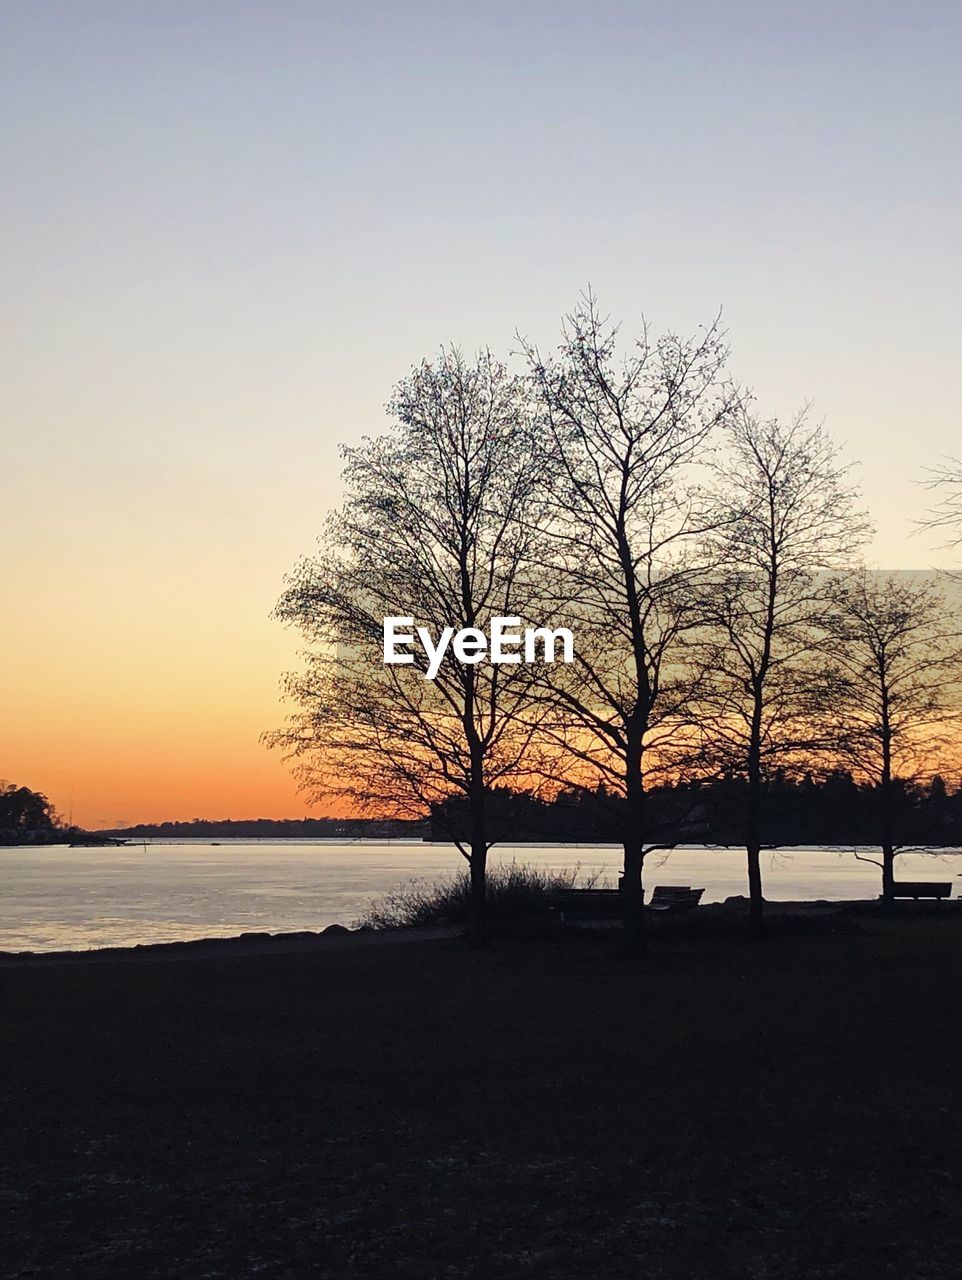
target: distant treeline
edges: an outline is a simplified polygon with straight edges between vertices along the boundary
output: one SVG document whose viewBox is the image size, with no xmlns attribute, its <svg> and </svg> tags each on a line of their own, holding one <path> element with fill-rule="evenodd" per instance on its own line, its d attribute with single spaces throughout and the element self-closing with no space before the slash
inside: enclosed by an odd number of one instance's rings
<svg viewBox="0 0 962 1280">
<path fill-rule="evenodd" d="M 141 824 L 94 833 L 60 825 L 44 796 L 7 785 L 0 790 L 0 843 L 55 843 L 98 839 L 159 840 L 198 839 L 268 840 L 273 839 L 431 839 L 443 841 L 465 836 L 468 829 L 466 801 L 458 799 L 434 806 L 429 820 L 325 818 L 173 821 Z M 763 838 L 767 845 L 876 845 L 879 840 L 877 787 L 857 782 L 848 772 L 837 771 L 822 779 L 777 775 L 764 783 Z M 549 801 L 505 788 L 495 788 L 487 794 L 490 817 L 489 838 L 498 842 L 617 843 L 624 824 L 623 800 L 602 790 L 565 790 Z M 695 843 L 737 845 L 749 794 L 744 778 L 730 777 L 654 788 L 645 796 L 649 844 Z M 939 775 L 926 784 L 900 779 L 894 784 L 894 842 L 900 846 L 962 847 L 962 787 L 951 788 Z"/>
<path fill-rule="evenodd" d="M 798 779 L 779 774 L 763 783 L 763 839 L 766 845 L 877 845 L 879 841 L 877 787 L 858 783 L 848 772 L 837 771 L 818 781 L 809 774 Z M 490 835 L 499 841 L 604 842 L 617 844 L 624 829 L 623 800 L 600 789 L 593 791 L 564 791 L 550 802 L 500 787 L 489 793 Z M 653 788 L 646 796 L 647 843 L 739 845 L 749 793 L 745 779 L 729 775 L 721 779 Z M 901 779 L 894 784 L 893 809 L 895 843 L 903 847 L 912 845 L 962 847 L 962 789 L 950 789 L 939 775 L 925 785 Z M 469 828 L 466 803 L 460 799 L 433 807 L 430 833 L 433 839 L 464 838 Z"/>
<path fill-rule="evenodd" d="M 763 838 L 767 845 L 876 845 L 879 840 L 877 787 L 857 782 L 849 772 L 836 771 L 823 778 L 778 774 L 764 783 Z M 448 840 L 468 831 L 466 802 L 458 798 L 433 808 L 430 820 L 323 818 L 177 821 L 117 828 L 100 834 L 124 839 L 385 839 L 396 838 Z M 602 790 L 566 790 L 550 801 L 505 788 L 489 791 L 490 838 L 499 842 L 618 843 L 623 829 L 623 800 Z M 720 779 L 653 788 L 645 797 L 650 844 L 696 843 L 737 845 L 749 796 L 744 778 L 729 775 Z M 894 830 L 897 845 L 962 847 L 962 788 L 950 787 L 940 775 L 927 783 L 899 780 L 894 787 Z"/>
<path fill-rule="evenodd" d="M 198 819 L 157 823 L 145 823 L 100 833 L 108 836 L 130 839 L 234 839 L 263 840 L 267 839 L 396 838 L 406 837 L 418 839 L 428 831 L 427 822 L 378 819 L 313 818 L 279 820 L 262 818 L 246 820 L 212 820 Z"/>
</svg>

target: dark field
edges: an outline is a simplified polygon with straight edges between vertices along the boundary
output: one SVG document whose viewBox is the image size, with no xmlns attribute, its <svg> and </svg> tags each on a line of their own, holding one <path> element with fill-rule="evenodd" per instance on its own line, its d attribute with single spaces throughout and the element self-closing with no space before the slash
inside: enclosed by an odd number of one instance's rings
<svg viewBox="0 0 962 1280">
<path fill-rule="evenodd" d="M 640 966 L 615 958 L 607 940 L 508 942 L 478 953 L 450 940 L 309 954 L 2 966 L 3 1276 L 108 1278 L 441 1277 L 739 1277 L 958 1277 L 962 1265 L 959 999 L 962 923 L 957 916 L 863 922 L 860 931 L 826 936 L 776 936 L 760 947 L 735 939 L 680 939 Z"/>
</svg>

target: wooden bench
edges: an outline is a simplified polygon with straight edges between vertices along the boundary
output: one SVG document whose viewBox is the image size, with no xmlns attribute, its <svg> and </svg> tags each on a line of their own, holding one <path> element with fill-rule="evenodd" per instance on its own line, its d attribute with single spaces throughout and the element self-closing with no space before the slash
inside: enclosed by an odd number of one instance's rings
<svg viewBox="0 0 962 1280">
<path fill-rule="evenodd" d="M 578 917 L 609 918 L 621 916 L 622 910 L 622 898 L 619 889 L 572 889 L 558 891 L 550 895 L 550 905 L 561 914 L 562 922 L 567 916 Z"/>
<path fill-rule="evenodd" d="M 654 889 L 649 906 L 652 911 L 662 911 L 681 912 L 690 910 L 698 906 L 704 892 L 703 888 L 693 889 L 687 886 L 658 886 Z"/>
<path fill-rule="evenodd" d="M 560 890 L 550 895 L 551 906 L 559 911 L 563 920 L 567 917 L 615 918 L 623 913 L 621 889 L 593 889 L 580 889 Z M 685 886 L 659 886 L 654 889 L 649 906 L 652 911 L 670 911 L 677 912 L 690 910 L 698 905 L 704 889 L 695 889 Z"/>
<path fill-rule="evenodd" d="M 893 886 L 893 898 L 911 898 L 915 900 L 922 898 L 942 899 L 951 897 L 952 882 L 904 882 L 896 882 Z"/>
</svg>

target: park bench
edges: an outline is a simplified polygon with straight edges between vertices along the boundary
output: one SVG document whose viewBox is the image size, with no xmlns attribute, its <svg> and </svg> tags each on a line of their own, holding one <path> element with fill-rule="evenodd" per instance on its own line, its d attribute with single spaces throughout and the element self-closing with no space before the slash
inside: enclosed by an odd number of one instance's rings
<svg viewBox="0 0 962 1280">
<path fill-rule="evenodd" d="M 617 918 L 622 914 L 622 898 L 620 889 L 602 889 L 593 888 L 560 890 L 552 894 L 550 900 L 552 907 L 560 913 L 563 921 L 566 917 Z M 697 906 L 705 889 L 693 889 L 687 886 L 659 886 L 654 889 L 649 906 L 652 911 L 687 911 Z"/>
<path fill-rule="evenodd" d="M 561 914 L 562 922 L 567 916 L 576 917 L 608 918 L 620 916 L 622 911 L 622 898 L 619 889 L 562 889 L 550 895 L 550 905 Z"/>
<path fill-rule="evenodd" d="M 650 904 L 651 910 L 660 911 L 683 912 L 697 907 L 704 892 L 704 888 L 694 889 L 687 886 L 657 886 L 653 892 Z"/>
<path fill-rule="evenodd" d="M 893 884 L 893 898 L 911 898 L 915 900 L 922 898 L 942 899 L 951 897 L 952 882 L 911 882 L 904 881 Z"/>
</svg>

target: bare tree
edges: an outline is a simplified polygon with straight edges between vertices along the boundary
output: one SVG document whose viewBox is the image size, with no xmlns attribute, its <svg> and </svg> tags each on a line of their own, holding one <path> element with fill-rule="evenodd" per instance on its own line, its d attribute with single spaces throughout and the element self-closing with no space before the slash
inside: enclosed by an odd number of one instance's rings
<svg viewBox="0 0 962 1280">
<path fill-rule="evenodd" d="M 832 583 L 833 610 L 829 618 L 836 692 L 832 715 L 838 752 L 849 761 L 855 773 L 873 784 L 877 810 L 883 899 L 891 902 L 894 892 L 894 861 L 899 851 L 895 819 L 895 797 L 900 784 L 936 774 L 952 728 L 959 729 L 962 680 L 962 636 L 952 624 L 949 602 L 936 581 L 927 577 L 863 572 Z"/>
<path fill-rule="evenodd" d="M 383 661 L 384 618 L 403 617 L 426 629 L 434 644 L 444 628 L 486 630 L 493 616 L 528 618 L 534 606 L 530 572 L 539 522 L 530 510 L 540 480 L 529 450 L 527 386 L 486 352 L 470 363 L 457 350 L 443 350 L 435 363 L 423 362 L 398 387 L 388 409 L 395 421 L 389 433 L 344 450 L 346 501 L 329 519 L 317 554 L 302 561 L 288 580 L 275 615 L 300 629 L 310 645 L 303 670 L 287 677 L 287 692 L 297 709 L 285 728 L 268 739 L 297 759 L 301 785 L 316 796 L 344 798 L 355 807 L 384 814 L 421 816 L 456 796 L 465 800 L 467 827 L 450 832 L 470 867 L 474 941 L 483 938 L 486 860 L 493 837 L 488 818 L 490 788 L 521 779 L 533 729 L 521 718 L 534 670 L 522 663 L 493 664 L 472 650 L 458 660 L 448 651 L 430 680 L 427 655 L 418 644 L 410 646 L 405 664 Z"/>
<path fill-rule="evenodd" d="M 946 545 L 953 548 L 962 546 L 962 459 L 949 458 L 940 465 L 929 469 L 925 486 L 938 494 L 938 501 L 925 520 L 921 522 L 922 528 L 944 535 Z"/>
<path fill-rule="evenodd" d="M 527 342 L 525 348 L 539 404 L 538 439 L 550 477 L 545 526 L 550 562 L 564 593 L 557 603 L 577 637 L 575 663 L 552 671 L 542 731 L 560 750 L 559 775 L 586 788 L 600 784 L 616 799 L 624 854 L 623 911 L 626 948 L 645 950 L 643 863 L 654 845 L 646 811 L 646 793 L 654 780 L 676 769 L 691 691 L 687 675 L 675 662 L 682 636 L 693 623 L 691 576 L 695 570 L 691 551 L 704 527 L 692 479 L 714 429 L 731 415 L 737 394 L 722 378 L 727 352 L 717 322 L 691 341 L 669 335 L 654 341 L 645 329 L 625 358 L 617 356 L 617 329 L 601 316 L 590 292 L 564 325 L 558 354 L 545 358 Z"/>
<path fill-rule="evenodd" d="M 704 597 L 707 622 L 706 665 L 712 676 L 700 711 L 707 756 L 714 768 L 725 764 L 746 782 L 745 810 L 741 816 L 747 859 L 751 925 L 756 934 L 763 930 L 764 908 L 760 855 L 763 844 L 762 786 L 767 773 L 811 744 L 815 673 L 810 662 L 822 642 L 826 603 L 826 572 L 845 566 L 870 529 L 855 505 L 857 494 L 835 445 L 822 427 L 809 425 L 803 412 L 787 425 L 775 419 L 761 420 L 745 410 L 725 423 L 726 451 L 720 464 L 717 528 L 710 540 L 716 568 Z"/>
</svg>

